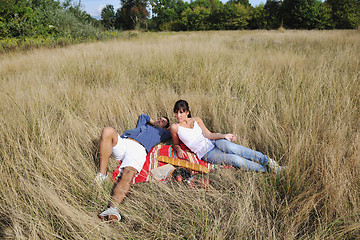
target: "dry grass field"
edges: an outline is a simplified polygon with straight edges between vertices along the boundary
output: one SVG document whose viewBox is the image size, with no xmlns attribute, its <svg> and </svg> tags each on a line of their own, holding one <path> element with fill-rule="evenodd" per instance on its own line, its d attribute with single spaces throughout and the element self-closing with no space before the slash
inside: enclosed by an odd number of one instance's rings
<svg viewBox="0 0 360 240">
<path fill-rule="evenodd" d="M 360 239 L 360 31 L 243 31 L 168 33 L 144 33 L 135 38 L 79 45 L 58 49 L 42 49 L 20 53 L 0 55 L 0 239 Z M 93 179 L 98 170 L 98 145 L 101 129 L 106 126 L 112 126 L 120 132 L 134 127 L 140 113 L 148 113 L 152 118 L 165 114 L 173 120 L 172 107 L 179 98 L 189 102 L 193 115 L 200 116 L 213 132 L 234 132 L 238 137 L 237 143 L 261 151 L 290 168 L 281 175 L 248 172 L 240 169 L 219 169 L 209 174 L 211 185 L 208 189 L 192 188 L 176 183 L 163 184 L 155 182 L 136 184 L 120 208 L 125 220 L 119 223 L 101 222 L 96 216 L 107 206 L 111 191 L 111 184 L 99 187 L 93 184 Z M 117 165 L 113 159 L 109 172 Z"/>
</svg>

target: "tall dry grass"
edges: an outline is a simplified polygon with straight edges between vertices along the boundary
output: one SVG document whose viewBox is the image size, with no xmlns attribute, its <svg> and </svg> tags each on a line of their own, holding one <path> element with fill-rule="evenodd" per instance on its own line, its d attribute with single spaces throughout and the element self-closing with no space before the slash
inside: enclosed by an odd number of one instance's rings
<svg viewBox="0 0 360 240">
<path fill-rule="evenodd" d="M 358 31 L 232 31 L 226 32 L 209 32 L 144 34 L 135 39 L 79 45 L 61 49 L 43 50 L 0 55 L 0 109 L 1 113 L 0 134 L 0 238 L 8 239 L 356 239 L 360 237 L 360 86 L 360 35 Z M 164 114 L 171 116 L 173 104 L 179 99 L 187 99 L 194 114 L 201 117 L 213 132 L 232 132 L 238 135 L 238 143 L 265 153 L 290 169 L 282 175 L 262 174 L 230 169 L 217 170 L 208 176 L 211 182 L 210 189 L 194 189 L 179 184 L 145 183 L 134 185 L 131 194 L 120 207 L 125 218 L 123 222 L 112 224 L 100 222 L 95 216 L 105 208 L 110 197 L 111 188 L 109 184 L 99 188 L 91 184 L 98 167 L 98 142 L 101 129 L 106 126 L 113 126 L 120 132 L 133 127 L 140 113 L 147 113 L 154 118 Z M 113 161 L 109 171 L 116 165 Z"/>
</svg>

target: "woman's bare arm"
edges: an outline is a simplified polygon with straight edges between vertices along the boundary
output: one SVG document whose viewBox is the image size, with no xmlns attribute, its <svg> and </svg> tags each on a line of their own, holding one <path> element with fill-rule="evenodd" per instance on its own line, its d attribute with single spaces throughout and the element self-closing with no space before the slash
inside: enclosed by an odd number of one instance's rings
<svg viewBox="0 0 360 240">
<path fill-rule="evenodd" d="M 180 140 L 178 136 L 178 125 L 176 124 L 172 124 L 170 128 L 170 132 L 172 137 L 173 145 L 174 150 L 175 150 L 178 157 L 181 158 L 185 158 L 185 152 L 181 149 L 180 144 Z"/>
<path fill-rule="evenodd" d="M 208 127 L 206 127 L 200 117 L 195 117 L 194 118 L 202 130 L 203 133 L 206 138 L 214 140 L 221 139 L 225 139 L 229 141 L 234 141 L 236 140 L 236 136 L 233 134 L 227 133 L 229 134 L 223 134 L 213 133 L 206 128 Z"/>
</svg>

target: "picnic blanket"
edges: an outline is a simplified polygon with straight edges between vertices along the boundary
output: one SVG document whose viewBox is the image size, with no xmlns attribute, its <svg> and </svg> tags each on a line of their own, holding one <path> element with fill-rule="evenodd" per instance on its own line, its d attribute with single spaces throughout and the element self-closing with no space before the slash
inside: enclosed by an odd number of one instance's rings
<svg viewBox="0 0 360 240">
<path fill-rule="evenodd" d="M 150 171 L 156 168 L 167 164 L 166 162 L 162 162 L 158 160 L 158 156 L 164 156 L 168 157 L 177 158 L 176 154 L 172 146 L 173 145 L 155 145 L 149 152 L 146 157 L 146 160 L 142 169 L 138 175 L 133 179 L 133 183 L 137 183 L 149 181 L 153 178 L 151 177 Z M 200 159 L 193 153 L 183 144 L 181 142 L 180 146 L 186 153 L 186 157 L 184 160 L 188 161 L 192 163 L 199 164 L 209 169 L 209 171 L 213 169 L 214 165 L 206 162 Z M 113 173 L 112 178 L 114 182 L 118 181 L 121 174 L 120 170 L 121 162 L 120 163 Z"/>
</svg>

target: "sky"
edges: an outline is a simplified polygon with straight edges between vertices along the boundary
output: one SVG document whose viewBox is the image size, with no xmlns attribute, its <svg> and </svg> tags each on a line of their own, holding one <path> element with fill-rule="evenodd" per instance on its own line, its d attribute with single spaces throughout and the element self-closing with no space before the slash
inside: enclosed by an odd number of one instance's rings
<svg viewBox="0 0 360 240">
<path fill-rule="evenodd" d="M 81 3 L 83 7 L 83 11 L 84 10 L 93 17 L 98 18 L 99 18 L 101 10 L 102 9 L 107 5 L 113 5 L 115 10 L 119 8 L 120 6 L 120 0 L 81 0 Z M 265 0 L 249 0 L 249 2 L 253 7 L 257 6 L 262 3 L 264 3 L 267 1 Z"/>
</svg>

